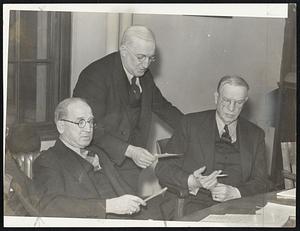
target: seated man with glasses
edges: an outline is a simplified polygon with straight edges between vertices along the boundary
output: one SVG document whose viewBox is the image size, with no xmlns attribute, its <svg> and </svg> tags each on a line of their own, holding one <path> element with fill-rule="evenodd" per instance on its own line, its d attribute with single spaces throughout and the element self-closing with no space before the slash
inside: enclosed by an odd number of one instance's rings
<svg viewBox="0 0 300 231">
<path fill-rule="evenodd" d="M 35 161 L 33 165 L 33 178 L 35 187 L 41 193 L 39 198 L 38 209 L 41 216 L 76 217 L 117 218 L 144 219 L 146 218 L 159 219 L 161 213 L 157 210 L 161 197 L 148 202 L 147 207 L 144 200 L 134 195 L 133 191 L 119 175 L 111 162 L 104 152 L 98 148 L 94 147 L 88 147 L 93 138 L 93 131 L 95 126 L 93 113 L 86 101 L 80 98 L 69 98 L 64 100 L 56 107 L 55 114 L 55 121 L 57 129 L 59 133 L 59 137 L 54 146 L 43 152 Z"/>
<path fill-rule="evenodd" d="M 137 191 L 137 186 L 138 178 L 141 168 L 145 168 L 151 165 L 155 161 L 155 157 L 146 149 L 151 122 L 152 112 L 156 114 L 165 122 L 173 128 L 180 122 L 182 115 L 180 111 L 164 98 L 160 91 L 155 84 L 149 67 L 155 60 L 155 39 L 153 33 L 147 28 L 143 26 L 131 26 L 124 33 L 119 50 L 104 57 L 88 65 L 81 73 L 72 96 L 85 98 L 93 110 L 98 124 L 93 141 L 94 144 L 106 151 L 109 157 L 114 163 L 126 182 L 131 186 L 133 190 Z"/>
<path fill-rule="evenodd" d="M 211 206 L 217 203 L 268 191 L 269 186 L 266 163 L 264 133 L 262 129 L 239 115 L 248 98 L 249 85 L 244 79 L 238 76 L 226 76 L 220 79 L 215 96 L 216 110 L 210 110 L 186 115 L 182 122 L 173 135 L 166 148 L 168 153 L 180 153 L 184 154 L 182 158 L 160 160 L 156 166 L 155 172 L 162 186 L 166 186 L 184 191 L 188 198 L 185 202 L 184 212 L 188 213 Z"/>
</svg>

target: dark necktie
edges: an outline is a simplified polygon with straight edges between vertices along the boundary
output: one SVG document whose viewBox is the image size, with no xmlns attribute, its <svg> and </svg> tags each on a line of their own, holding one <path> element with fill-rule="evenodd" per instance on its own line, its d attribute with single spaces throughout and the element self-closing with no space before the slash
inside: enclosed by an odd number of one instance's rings
<svg viewBox="0 0 300 231">
<path fill-rule="evenodd" d="M 232 140 L 230 135 L 229 134 L 229 130 L 227 125 L 225 125 L 224 128 L 225 132 L 222 134 L 221 139 L 223 141 L 227 143 L 231 143 Z"/>
<path fill-rule="evenodd" d="M 87 155 L 85 159 L 91 164 L 93 165 L 94 169 L 94 171 L 97 171 L 101 169 L 101 167 L 99 163 L 99 159 L 97 155 L 94 152 L 88 151 Z M 82 153 L 86 151 L 85 149 L 81 149 L 80 152 Z"/>
<path fill-rule="evenodd" d="M 132 95 L 134 96 L 135 100 L 139 100 L 141 95 L 141 92 L 139 87 L 136 83 L 137 77 L 134 76 L 131 81 L 131 87 Z"/>
</svg>

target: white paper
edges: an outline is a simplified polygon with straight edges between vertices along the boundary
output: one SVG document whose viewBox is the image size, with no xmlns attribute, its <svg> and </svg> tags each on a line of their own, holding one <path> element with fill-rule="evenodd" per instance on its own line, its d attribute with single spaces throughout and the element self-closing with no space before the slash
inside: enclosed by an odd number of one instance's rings
<svg viewBox="0 0 300 231">
<path fill-rule="evenodd" d="M 277 193 L 277 198 L 290 199 L 296 199 L 296 188 L 291 189 L 287 190 Z"/>
</svg>

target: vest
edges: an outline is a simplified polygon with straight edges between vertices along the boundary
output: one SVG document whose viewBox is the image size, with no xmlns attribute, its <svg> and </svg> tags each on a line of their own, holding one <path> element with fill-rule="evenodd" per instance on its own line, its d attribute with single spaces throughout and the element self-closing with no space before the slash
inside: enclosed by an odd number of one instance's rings
<svg viewBox="0 0 300 231">
<path fill-rule="evenodd" d="M 215 141 L 215 152 L 214 169 L 217 170 L 222 170 L 222 174 L 226 174 L 229 176 L 225 177 L 222 177 L 218 178 L 218 182 L 225 184 L 227 184 L 235 187 L 239 185 L 242 180 L 242 174 L 240 154 L 239 148 L 238 135 L 237 133 L 237 141 L 234 143 L 229 144 L 224 142 L 220 139 L 218 130 L 217 126 L 215 126 L 217 131 L 214 133 L 216 134 Z"/>
</svg>

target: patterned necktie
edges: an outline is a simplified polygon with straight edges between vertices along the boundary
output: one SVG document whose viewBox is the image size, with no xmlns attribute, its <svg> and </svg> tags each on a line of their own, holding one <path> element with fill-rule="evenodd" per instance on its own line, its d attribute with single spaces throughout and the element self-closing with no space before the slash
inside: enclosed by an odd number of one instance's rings
<svg viewBox="0 0 300 231">
<path fill-rule="evenodd" d="M 102 169 L 99 162 L 99 158 L 98 155 L 97 155 L 94 153 L 90 151 L 89 150 L 85 159 L 91 164 L 93 165 L 94 169 L 94 171 L 98 171 Z M 86 151 L 85 149 L 81 149 L 80 151 L 81 153 Z"/>
<path fill-rule="evenodd" d="M 221 139 L 223 141 L 227 143 L 231 143 L 232 141 L 231 136 L 229 134 L 229 130 L 227 125 L 225 125 L 224 128 L 225 132 L 222 134 Z"/>
<path fill-rule="evenodd" d="M 136 84 L 137 77 L 134 76 L 131 81 L 131 90 L 135 99 L 138 100 L 140 99 L 141 93 L 139 86 Z"/>
</svg>

